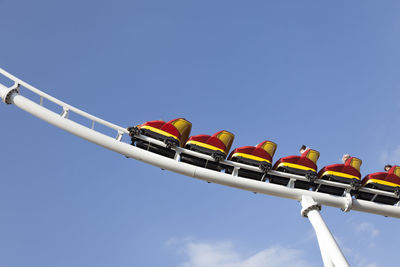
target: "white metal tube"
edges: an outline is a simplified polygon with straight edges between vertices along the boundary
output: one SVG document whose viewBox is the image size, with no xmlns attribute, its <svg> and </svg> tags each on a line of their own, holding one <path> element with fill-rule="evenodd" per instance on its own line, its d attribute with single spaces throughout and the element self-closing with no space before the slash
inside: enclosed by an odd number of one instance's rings
<svg viewBox="0 0 400 267">
<path fill-rule="evenodd" d="M 330 258 L 331 262 L 336 266 L 344 267 L 349 266 L 348 262 L 344 256 L 327 226 L 324 221 L 318 210 L 313 210 L 308 213 L 308 217 L 315 230 L 316 234 L 320 237 L 317 238 L 322 240 L 323 246 L 320 248 L 326 251 Z M 321 254 L 327 253 L 325 251 Z"/>
<path fill-rule="evenodd" d="M 321 253 L 325 266 L 331 266 L 344 267 L 348 267 L 349 265 L 347 261 L 337 243 L 329 229 L 323 219 L 320 213 L 320 208 L 319 204 L 313 198 L 309 196 L 303 196 L 301 202 L 303 208 L 302 213 L 303 216 L 308 217 L 316 233 L 320 247 Z"/>
<path fill-rule="evenodd" d="M 307 195 L 311 197 L 320 204 L 344 209 L 347 204 L 346 198 L 332 195 L 299 189 L 284 187 L 284 186 L 237 177 L 227 174 L 195 166 L 172 159 L 135 147 L 123 142 L 118 141 L 110 137 L 74 122 L 55 113 L 43 107 L 20 95 L 14 94 L 10 99 L 15 105 L 29 113 L 47 122 L 64 130 L 105 148 L 121 154 L 161 168 L 210 182 L 264 194 L 293 199 L 300 201 L 303 195 Z M 354 210 L 378 214 L 386 216 L 400 218 L 400 207 L 386 205 L 360 200 L 354 200 L 352 208 Z"/>
<path fill-rule="evenodd" d="M 96 122 L 117 131 L 118 141 L 122 138 L 122 134 L 126 134 L 129 132 L 124 128 L 87 113 L 57 99 L 39 90 L 2 69 L 0 67 L 0 73 L 14 81 L 14 85 L 21 85 L 25 88 L 40 96 L 40 105 L 43 106 L 43 98 L 44 98 L 60 106 L 65 110 L 74 112 L 92 121 L 92 130 Z M 359 191 L 377 195 L 377 194 L 394 198 L 398 197 L 395 193 L 363 187 Z M 235 167 L 235 172 L 237 172 L 237 167 L 255 171 L 260 171 L 259 168 L 253 166 L 245 165 L 227 160 L 219 161 L 226 165 Z M 342 183 L 317 179 L 315 183 L 341 188 L 351 189 L 351 185 Z M 297 180 L 302 181 L 308 181 L 308 179 L 303 176 L 273 171 L 269 171 L 270 174 Z M 211 156 L 177 147 L 178 148 L 173 148 L 179 153 L 185 152 L 184 153 L 208 160 L 213 160 Z M 4 101 L 9 103 L 9 99 L 5 99 L 6 94 L 10 99 L 10 94 L 18 92 L 12 88 L 5 88 L 4 85 L 0 92 L 0 96 L 4 99 Z M 140 138 L 157 144 L 166 147 L 163 142 L 141 135 Z M 345 209 L 347 212 L 348 208 Z"/>
<path fill-rule="evenodd" d="M 67 108 L 72 111 L 80 115 L 98 123 L 106 126 L 113 129 L 124 133 L 129 133 L 126 129 L 114 124 L 94 116 L 57 99 L 41 91 L 29 84 L 21 80 L 4 70 L 4 69 L 0 68 L 0 74 L 1 74 L 16 82 L 29 90 L 46 99 L 62 107 Z"/>
<path fill-rule="evenodd" d="M 332 262 L 327 248 L 326 247 L 324 242 L 323 241 L 321 236 L 316 234 L 318 242 L 320 249 L 321 254 L 324 265 L 324 267 L 334 267 L 333 262 Z"/>
</svg>

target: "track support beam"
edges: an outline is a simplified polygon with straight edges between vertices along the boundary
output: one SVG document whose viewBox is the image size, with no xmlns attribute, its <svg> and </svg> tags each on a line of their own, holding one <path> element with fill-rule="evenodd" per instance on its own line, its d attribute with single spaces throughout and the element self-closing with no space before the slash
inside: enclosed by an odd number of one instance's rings
<svg viewBox="0 0 400 267">
<path fill-rule="evenodd" d="M 309 219 L 315 231 L 320 248 L 321 254 L 325 267 L 348 267 L 349 265 L 341 250 L 333 236 L 328 227 L 324 221 L 320 213 L 321 207 L 319 203 L 315 202 L 313 198 L 309 196 L 302 196 L 301 204 L 302 206 L 301 215 Z"/>
</svg>

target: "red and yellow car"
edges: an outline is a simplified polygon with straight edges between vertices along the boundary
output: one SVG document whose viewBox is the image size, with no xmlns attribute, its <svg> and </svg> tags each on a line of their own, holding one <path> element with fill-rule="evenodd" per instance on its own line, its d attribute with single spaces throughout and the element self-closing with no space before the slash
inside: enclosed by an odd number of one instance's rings
<svg viewBox="0 0 400 267">
<path fill-rule="evenodd" d="M 380 172 L 369 174 L 363 178 L 361 183 L 362 187 L 378 189 L 390 192 L 395 192 L 400 193 L 400 166 L 393 166 L 386 172 Z M 358 199 L 362 199 L 387 204 L 393 205 L 399 201 L 399 197 L 394 198 L 389 196 L 377 195 L 375 198 L 375 195 L 367 192 L 359 191 L 356 196 Z"/>
<path fill-rule="evenodd" d="M 186 143 L 184 147 L 187 149 L 208 155 L 212 156 L 214 159 L 214 161 L 205 160 L 194 156 L 183 153 L 181 155 L 181 161 L 195 165 L 204 167 L 216 170 L 220 170 L 219 161 L 226 158 L 228 154 L 234 139 L 234 135 L 227 131 L 223 130 L 211 135 L 201 135 L 191 136 Z"/>
<path fill-rule="evenodd" d="M 301 156 L 289 156 L 281 158 L 273 165 L 273 170 L 294 174 L 301 175 L 306 177 L 311 181 L 297 181 L 294 183 L 294 187 L 308 190 L 312 184 L 312 180 L 316 178 L 317 172 L 317 162 L 319 158 L 320 154 L 318 151 L 312 149 L 308 149 L 302 153 Z M 270 182 L 283 185 L 287 185 L 290 179 L 278 176 L 271 175 L 269 178 Z"/>
<path fill-rule="evenodd" d="M 276 150 L 277 146 L 274 142 L 266 140 L 262 142 L 256 146 L 246 146 L 238 148 L 232 151 L 228 158 L 229 160 L 245 164 L 252 166 L 259 167 L 263 172 L 259 172 L 243 169 L 239 169 L 238 176 L 244 177 L 256 180 L 261 180 L 263 177 L 265 172 L 271 169 L 272 165 L 272 160 Z M 226 167 L 226 173 L 231 174 L 233 171 L 233 167 Z"/>
<path fill-rule="evenodd" d="M 358 186 L 361 178 L 360 168 L 362 164 L 362 160 L 358 158 L 354 157 L 349 157 L 344 164 L 335 164 L 326 166 L 321 169 L 318 174 L 318 178 L 321 179 L 343 183 L 349 184 L 353 185 L 355 190 Z M 318 188 L 318 192 L 322 192 L 337 195 L 343 195 L 345 189 L 338 187 L 330 186 L 326 185 L 322 185 Z"/>
<path fill-rule="evenodd" d="M 132 144 L 136 143 L 136 146 L 171 158 L 173 158 L 175 154 L 175 151 L 171 150 L 170 147 L 177 146 L 183 146 L 186 142 L 190 134 L 192 124 L 184 118 L 178 118 L 167 122 L 160 120 L 149 121 L 135 127 L 128 128 L 129 131 L 132 138 Z M 165 148 L 139 139 L 135 137 L 135 134 L 141 134 L 152 138 L 158 140 L 162 141 L 168 146 Z"/>
</svg>

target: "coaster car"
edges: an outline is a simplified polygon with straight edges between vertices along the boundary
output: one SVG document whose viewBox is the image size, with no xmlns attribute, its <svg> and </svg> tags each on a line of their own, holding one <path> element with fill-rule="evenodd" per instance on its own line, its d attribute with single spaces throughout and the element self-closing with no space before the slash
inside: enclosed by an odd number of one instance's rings
<svg viewBox="0 0 400 267">
<path fill-rule="evenodd" d="M 167 122 L 160 120 L 149 121 L 135 127 L 128 128 L 130 135 L 132 138 L 132 144 L 136 144 L 136 146 L 168 157 L 170 158 L 174 158 L 175 152 L 171 147 L 178 146 L 183 146 L 187 140 L 190 134 L 192 124 L 184 118 L 178 118 Z M 144 141 L 135 137 L 139 134 L 150 137 L 157 140 L 163 141 L 166 145 L 166 147 L 159 146 L 150 142 Z"/>
<path fill-rule="evenodd" d="M 317 176 L 317 166 L 316 164 L 320 154 L 318 151 L 312 149 L 308 149 L 300 155 L 302 156 L 289 156 L 281 158 L 273 165 L 273 170 L 299 175 L 307 177 L 310 181 L 295 181 L 294 187 L 308 190 L 311 186 L 313 181 Z M 270 175 L 269 179 L 271 183 L 281 184 L 282 185 L 287 185 L 290 179 L 279 176 L 274 175 Z"/>
<path fill-rule="evenodd" d="M 357 189 L 359 187 L 361 175 L 360 171 L 360 167 L 363 161 L 355 157 L 351 157 L 346 160 L 344 164 L 335 164 L 326 166 L 321 169 L 318 174 L 318 178 L 320 179 L 349 184 L 353 185 L 353 189 Z M 317 189 L 318 192 L 322 192 L 331 194 L 336 195 L 344 195 L 345 189 L 343 188 L 325 185 L 320 185 Z"/>
<path fill-rule="evenodd" d="M 234 139 L 234 135 L 228 131 L 222 130 L 210 136 L 208 135 L 198 135 L 190 137 L 186 143 L 184 148 L 194 151 L 208 155 L 213 157 L 214 161 L 204 159 L 191 155 L 183 153 L 181 155 L 181 161 L 195 165 L 211 169 L 220 171 L 222 169 L 218 161 L 225 159 L 230 149 Z"/>
<path fill-rule="evenodd" d="M 262 142 L 256 146 L 246 146 L 238 148 L 232 151 L 228 158 L 229 160 L 248 165 L 252 166 L 259 167 L 262 172 L 258 172 L 244 169 L 239 169 L 238 176 L 252 179 L 257 180 L 262 180 L 266 172 L 272 168 L 271 162 L 276 150 L 277 146 L 274 142 L 266 140 Z M 227 166 L 225 172 L 231 174 L 234 168 L 231 166 Z"/>
<path fill-rule="evenodd" d="M 377 189 L 390 192 L 394 192 L 398 196 L 400 191 L 400 166 L 392 166 L 388 172 L 380 172 L 369 174 L 363 178 L 361 183 L 362 187 L 369 188 Z M 356 197 L 359 199 L 367 200 L 376 202 L 381 203 L 393 205 L 399 201 L 399 197 L 394 197 L 386 196 L 377 194 L 373 194 L 368 192 L 363 192 L 362 190 L 357 193 Z"/>
</svg>

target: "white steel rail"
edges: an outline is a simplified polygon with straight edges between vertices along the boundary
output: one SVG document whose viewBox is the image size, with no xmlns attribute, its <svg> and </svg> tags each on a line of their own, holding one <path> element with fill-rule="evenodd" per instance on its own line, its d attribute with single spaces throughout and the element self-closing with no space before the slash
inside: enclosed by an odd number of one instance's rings
<svg viewBox="0 0 400 267">
<path fill-rule="evenodd" d="M 144 150 L 121 141 L 122 135 L 128 133 L 127 129 L 94 116 L 61 101 L 41 91 L 12 75 L 0 68 L 0 73 L 15 82 L 14 86 L 8 87 L 0 84 L 0 96 L 4 101 L 7 99 L 8 104 L 13 104 L 31 114 L 53 125 L 84 139 L 113 151 L 158 167 L 192 177 L 210 182 L 237 188 L 253 192 L 281 197 L 301 201 L 302 196 L 309 196 L 322 205 L 330 206 L 340 208 L 347 211 L 353 210 L 381 215 L 391 217 L 400 218 L 400 207 L 382 204 L 369 201 L 355 199 L 348 196 L 337 196 L 311 191 L 287 187 L 266 182 L 257 181 L 221 172 L 219 172 L 181 162 L 177 158 L 172 159 Z M 21 86 L 54 103 L 60 106 L 62 110 L 76 113 L 92 121 L 110 128 L 116 131 L 117 137 L 113 138 L 81 124 L 48 109 L 41 105 L 34 102 L 18 93 L 17 86 Z M 220 162 L 238 168 L 244 168 L 255 171 L 260 171 L 258 168 L 225 160 Z M 210 156 L 181 148 L 176 148 L 177 152 L 190 154 L 212 160 Z M 296 180 L 305 180 L 302 176 L 272 171 L 270 173 Z M 371 189 L 364 189 L 371 192 L 395 197 L 393 193 Z M 335 185 L 346 188 L 350 186 L 328 181 L 316 181 L 319 183 L 331 185 Z M 149 137 L 139 136 L 145 140 L 149 140 Z M 166 144 L 159 142 L 160 146 Z"/>
<path fill-rule="evenodd" d="M 92 128 L 94 127 L 94 123 L 98 123 L 103 125 L 114 130 L 118 133 L 124 134 L 122 133 L 128 134 L 129 132 L 124 128 L 94 116 L 81 110 L 70 105 L 51 96 L 41 91 L 27 83 L 21 80 L 4 70 L 4 69 L 0 68 L 0 73 L 14 82 L 15 85 L 23 86 L 23 87 L 36 94 L 40 97 L 40 105 L 43 106 L 43 99 L 45 99 L 61 107 L 62 107 L 64 116 L 67 116 L 68 112 L 73 112 L 92 121 Z"/>
<path fill-rule="evenodd" d="M 174 148 L 176 155 L 174 159 L 168 158 L 131 145 L 122 141 L 123 135 L 129 133 L 127 129 L 94 116 L 61 101 L 45 93 L 26 83 L 0 68 L 0 73 L 14 82 L 14 86 L 6 87 L 0 83 L 0 96 L 5 104 L 14 104 L 21 109 L 49 123 L 75 135 L 105 148 L 129 157 L 155 166 L 191 177 L 227 186 L 258 193 L 296 200 L 303 205 L 302 216 L 308 217 L 315 230 L 320 247 L 323 260 L 325 266 L 349 266 L 344 256 L 321 216 L 319 212 L 321 205 L 340 208 L 344 211 L 353 210 L 381 215 L 389 217 L 400 218 L 400 210 L 399 203 L 393 206 L 353 198 L 349 193 L 351 186 L 345 184 L 322 180 L 315 180 L 316 185 L 329 185 L 346 189 L 344 196 L 338 196 L 307 190 L 292 188 L 295 180 L 308 181 L 308 179 L 302 176 L 273 171 L 267 173 L 291 179 L 287 187 L 267 182 L 258 181 L 238 176 L 238 169 L 245 169 L 257 172 L 262 172 L 259 168 L 226 160 L 219 161 L 223 165 L 234 167 L 233 173 L 229 174 L 195 166 L 180 161 L 180 155 L 183 153 L 207 160 L 214 161 L 214 159 L 210 156 L 178 147 Z M 69 115 L 70 111 L 76 113 L 92 122 L 90 128 L 70 119 Z M 40 96 L 39 105 L 20 94 L 20 86 Z M 398 198 L 398 194 L 369 188 L 363 188 L 359 190 L 376 195 L 381 195 Z M 111 137 L 94 129 L 95 122 L 116 131 L 116 137 Z M 44 98 L 60 107 L 61 114 L 44 107 Z M 137 138 L 165 147 L 163 142 L 138 134 Z"/>
</svg>

